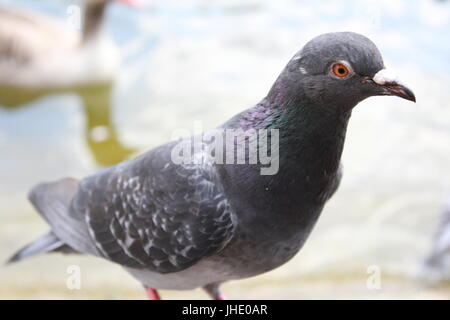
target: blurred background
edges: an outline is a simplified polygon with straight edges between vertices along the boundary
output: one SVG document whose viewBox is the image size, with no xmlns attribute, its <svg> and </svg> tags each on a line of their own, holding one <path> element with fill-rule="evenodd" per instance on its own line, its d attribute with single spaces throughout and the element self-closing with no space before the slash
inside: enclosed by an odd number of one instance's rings
<svg viewBox="0 0 450 320">
<path fill-rule="evenodd" d="M 450 1 L 417 0 L 314 1 L 310 0 L 141 0 L 140 8 L 132 8 L 113 3 L 106 9 L 105 31 L 118 47 L 122 59 L 112 79 L 93 86 L 35 94 L 26 100 L 27 92 L 0 89 L 0 261 L 4 261 L 17 249 L 46 231 L 47 227 L 25 198 L 28 190 L 37 183 L 67 176 L 82 177 L 170 140 L 174 131 L 180 129 L 194 130 L 194 122 L 200 122 L 205 129 L 214 127 L 262 99 L 288 60 L 311 38 L 322 33 L 336 31 L 352 31 L 364 34 L 377 44 L 389 68 L 393 68 L 416 94 L 417 104 L 390 97 L 377 97 L 364 101 L 353 112 L 343 157 L 344 179 L 339 191 L 327 205 L 314 231 L 301 252 L 287 264 L 276 270 L 251 279 L 227 283 L 223 288 L 225 294 L 234 299 L 331 299 L 450 298 L 450 284 L 444 279 L 450 264 L 430 262 L 442 257 L 429 257 L 434 247 L 443 204 L 450 195 Z M 118 266 L 92 257 L 55 255 L 36 257 L 14 265 L 0 267 L 0 299 L 145 299 L 145 293 L 137 282 Z M 82 6 L 83 2 L 64 0 L 0 0 L 0 6 L 20 6 L 60 19 L 70 30 L 69 15 L 73 6 Z M 67 289 L 67 267 L 77 264 L 81 269 L 81 290 Z M 170 299 L 207 298 L 201 290 L 184 292 L 162 291 L 162 297 Z"/>
</svg>

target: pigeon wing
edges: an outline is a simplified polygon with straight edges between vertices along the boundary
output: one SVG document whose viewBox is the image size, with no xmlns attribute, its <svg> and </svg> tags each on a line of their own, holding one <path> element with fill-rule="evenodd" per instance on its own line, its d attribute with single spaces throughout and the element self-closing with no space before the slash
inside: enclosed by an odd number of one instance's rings
<svg viewBox="0 0 450 320">
<path fill-rule="evenodd" d="M 188 165 L 176 165 L 170 159 L 170 146 L 162 146 L 133 161 L 123 163 L 99 173 L 82 181 L 71 205 L 71 214 L 84 215 L 91 235 L 99 252 L 106 258 L 127 267 L 150 269 L 162 273 L 175 272 L 186 268 L 194 264 L 202 258 L 220 250 L 227 244 L 233 234 L 232 216 L 229 205 L 215 181 L 214 167 L 206 164 Z"/>
</svg>

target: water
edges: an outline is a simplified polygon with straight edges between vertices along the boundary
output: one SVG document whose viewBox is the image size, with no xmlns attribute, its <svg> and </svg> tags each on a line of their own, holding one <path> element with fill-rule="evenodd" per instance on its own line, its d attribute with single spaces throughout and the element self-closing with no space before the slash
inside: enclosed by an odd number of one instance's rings
<svg viewBox="0 0 450 320">
<path fill-rule="evenodd" d="M 431 244 L 431 236 L 437 221 L 439 207 L 445 196 L 450 194 L 450 113 L 448 84 L 450 80 L 450 2 L 425 0 L 419 1 L 295 1 L 248 0 L 244 1 L 166 0 L 149 1 L 140 11 L 116 5 L 109 7 L 107 26 L 123 55 L 121 69 L 112 89 L 112 101 L 108 109 L 85 108 L 79 97 L 69 94 L 52 95 L 18 108 L 0 108 L 0 201 L 1 225 L 0 260 L 5 258 L 16 248 L 46 230 L 46 226 L 32 210 L 26 199 L 26 192 L 36 183 L 66 176 L 80 177 L 96 171 L 103 165 L 125 159 L 132 150 L 137 154 L 169 140 L 175 130 L 182 128 L 193 130 L 195 121 L 200 121 L 205 129 L 214 127 L 238 112 L 253 105 L 263 97 L 289 58 L 310 38 L 324 32 L 348 30 L 363 33 L 374 41 L 382 52 L 388 67 L 394 67 L 416 94 L 418 102 L 414 105 L 396 98 L 380 97 L 370 99 L 360 104 L 353 113 L 343 158 L 345 173 L 340 190 L 327 206 L 319 223 L 304 249 L 294 260 L 279 270 L 235 286 L 249 294 L 234 292 L 230 295 L 240 297 L 268 297 L 254 288 L 274 287 L 276 292 L 286 290 L 298 298 L 311 296 L 303 288 L 315 288 L 316 297 L 365 296 L 369 297 L 416 296 L 449 297 L 448 290 L 423 292 L 412 277 Z M 135 283 L 116 267 L 92 258 L 56 257 L 40 258 L 0 271 L 0 297 L 79 297 L 65 290 L 65 268 L 71 263 L 80 264 L 90 272 L 85 283 L 88 297 L 114 298 L 100 288 L 130 288 L 139 292 Z M 69 1 L 0 0 L 0 4 L 22 5 L 64 18 Z M 388 284 L 384 290 L 371 293 L 365 289 L 367 267 L 378 266 Z M 114 132 L 114 139 L 99 149 L 88 137 L 102 136 L 105 126 Z M 96 112 L 101 127 L 92 133 L 86 123 L 91 112 Z M 309 283 L 318 279 L 327 283 L 315 286 Z M 343 286 L 343 292 L 332 294 L 336 286 Z M 50 260 L 54 273 L 46 274 Z"/>
</svg>

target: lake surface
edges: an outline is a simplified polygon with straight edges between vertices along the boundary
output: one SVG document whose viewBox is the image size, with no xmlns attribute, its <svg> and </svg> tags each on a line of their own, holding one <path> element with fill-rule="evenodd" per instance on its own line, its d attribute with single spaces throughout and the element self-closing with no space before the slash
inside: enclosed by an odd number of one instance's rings
<svg viewBox="0 0 450 320">
<path fill-rule="evenodd" d="M 278 295 L 272 298 L 411 297 L 450 298 L 449 289 L 423 290 L 414 277 L 422 260 L 430 248 L 432 236 L 443 200 L 450 195 L 450 1 L 355 1 L 183 0 L 154 0 L 146 2 L 140 11 L 114 4 L 108 9 L 107 29 L 122 51 L 123 61 L 112 91 L 111 120 L 108 124 L 114 130 L 115 140 L 106 146 L 108 158 L 101 158 L 86 135 L 102 135 L 101 129 L 86 133 L 86 118 L 88 111 L 77 96 L 68 94 L 54 95 L 17 108 L 0 108 L 0 260 L 6 259 L 14 250 L 45 231 L 46 227 L 25 199 L 28 190 L 37 183 L 67 176 L 81 177 L 94 172 L 104 165 L 137 154 L 170 140 L 176 130 L 185 129 L 192 131 L 198 122 L 206 129 L 211 128 L 262 99 L 287 61 L 312 37 L 325 32 L 340 31 L 360 32 L 373 40 L 382 52 L 387 66 L 395 69 L 416 94 L 417 104 L 390 97 L 372 98 L 360 104 L 353 112 L 343 159 L 345 170 L 342 187 L 329 203 L 305 248 L 290 263 L 269 274 L 237 284 L 230 284 L 230 296 L 240 298 L 271 298 L 262 291 L 267 287 Z M 117 267 L 94 258 L 50 256 L 37 258 L 12 267 L 0 268 L 0 298 L 65 297 L 119 298 L 140 297 L 139 285 Z M 68 7 L 77 1 L 0 0 L 0 4 L 22 5 L 65 19 Z M 66 268 L 72 264 L 82 265 L 85 291 L 70 292 L 65 288 Z M 372 266 L 378 267 L 387 286 L 372 292 L 366 288 L 367 269 Z M 168 298 L 205 297 L 200 293 L 168 293 Z"/>
</svg>

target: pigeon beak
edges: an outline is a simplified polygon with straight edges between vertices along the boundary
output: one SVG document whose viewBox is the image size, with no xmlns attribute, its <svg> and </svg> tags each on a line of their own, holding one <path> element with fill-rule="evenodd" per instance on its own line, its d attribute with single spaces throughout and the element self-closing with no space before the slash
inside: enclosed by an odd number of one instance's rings
<svg viewBox="0 0 450 320">
<path fill-rule="evenodd" d="M 386 95 L 397 96 L 416 103 L 416 99 L 414 93 L 407 87 L 400 82 L 396 76 L 386 69 L 383 69 L 378 72 L 375 75 L 371 80 L 380 87 L 382 88 L 381 95 Z"/>
</svg>

